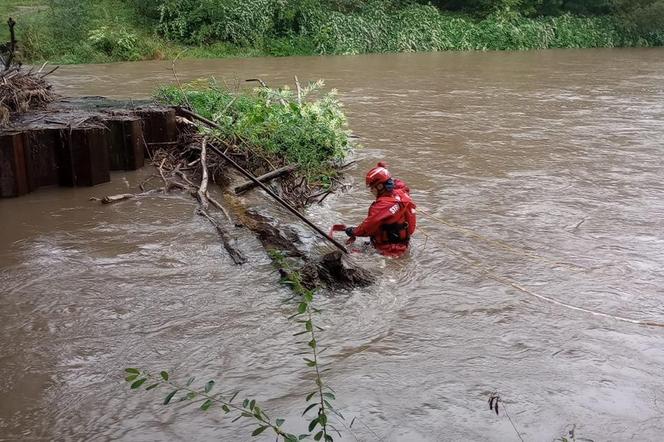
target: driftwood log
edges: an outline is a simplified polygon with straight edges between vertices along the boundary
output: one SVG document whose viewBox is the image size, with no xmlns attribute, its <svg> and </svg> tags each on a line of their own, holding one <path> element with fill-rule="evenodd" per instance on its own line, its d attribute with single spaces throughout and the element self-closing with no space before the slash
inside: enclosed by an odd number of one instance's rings
<svg viewBox="0 0 664 442">
<path fill-rule="evenodd" d="M 261 176 L 257 177 L 257 180 L 263 183 L 266 183 L 272 180 L 280 177 L 290 173 L 298 169 L 296 165 L 289 165 L 272 171 Z M 238 195 L 243 193 L 257 186 L 256 182 L 248 181 L 234 188 L 234 192 Z"/>
<path fill-rule="evenodd" d="M 198 211 L 199 215 L 204 217 L 214 226 L 218 233 L 227 252 L 234 262 L 238 265 L 246 263 L 247 259 L 235 246 L 235 242 L 224 228 L 209 214 L 208 210 L 210 203 L 208 193 L 208 185 L 209 177 L 207 163 L 207 140 L 205 137 L 202 143 L 200 161 L 202 172 L 201 184 L 196 194 L 200 206 Z"/>
</svg>

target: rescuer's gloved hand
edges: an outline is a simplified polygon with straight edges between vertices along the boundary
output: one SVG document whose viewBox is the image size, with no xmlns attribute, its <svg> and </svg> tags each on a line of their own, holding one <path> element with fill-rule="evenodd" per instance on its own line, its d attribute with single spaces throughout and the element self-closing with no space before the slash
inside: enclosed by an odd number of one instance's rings
<svg viewBox="0 0 664 442">
<path fill-rule="evenodd" d="M 352 237 L 354 236 L 354 233 L 355 227 L 347 227 L 345 230 L 345 234 L 346 232 L 347 236 Z"/>
</svg>

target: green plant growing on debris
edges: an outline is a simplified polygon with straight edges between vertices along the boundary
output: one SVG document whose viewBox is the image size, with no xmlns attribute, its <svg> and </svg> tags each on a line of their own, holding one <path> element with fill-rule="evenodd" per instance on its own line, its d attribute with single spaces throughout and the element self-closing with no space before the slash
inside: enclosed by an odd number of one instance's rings
<svg viewBox="0 0 664 442">
<path fill-rule="evenodd" d="M 179 86 L 160 87 L 156 95 L 160 101 L 173 105 L 191 106 L 195 112 L 216 122 L 222 128 L 216 133 L 219 137 L 241 147 L 260 150 L 262 154 L 281 162 L 295 164 L 316 184 L 324 184 L 336 175 L 335 168 L 350 153 L 349 132 L 342 105 L 337 98 L 336 91 L 322 92 L 323 80 L 300 87 L 297 82 L 295 89 L 285 86 L 280 89 L 273 89 L 266 86 L 233 91 L 213 80 L 197 82 Z"/>
<path fill-rule="evenodd" d="M 306 407 L 301 415 L 313 414 L 313 418 L 307 417 L 309 433 L 297 435 L 288 432 L 284 427 L 285 419 L 278 418 L 273 420 L 254 398 L 246 398 L 241 402 L 235 402 L 239 392 L 227 393 L 220 391 L 212 391 L 218 386 L 214 380 L 208 381 L 200 387 L 193 387 L 196 378 L 192 377 L 185 383 L 180 383 L 173 380 L 168 372 L 162 371 L 157 375 L 145 370 L 134 368 L 125 369 L 125 379 L 134 391 L 143 387 L 148 391 L 159 388 L 168 391 L 163 401 L 164 406 L 174 402 L 195 402 L 203 412 L 219 408 L 224 414 L 235 416 L 234 421 L 244 418 L 252 419 L 256 426 L 251 434 L 256 437 L 266 431 L 272 431 L 278 439 L 288 442 L 295 442 L 312 437 L 316 441 L 333 442 L 332 430 L 340 434 L 330 421 L 332 415 L 344 420 L 343 416 L 332 404 L 336 398 L 334 392 L 323 380 L 320 358 L 320 354 L 327 348 L 320 348 L 318 334 L 325 330 L 316 324 L 315 319 L 323 312 L 313 306 L 315 291 L 303 286 L 301 274 L 292 268 L 282 253 L 272 250 L 270 254 L 274 264 L 281 273 L 281 283 L 290 287 L 292 295 L 284 301 L 294 303 L 296 311 L 288 318 L 295 322 L 301 330 L 293 334 L 305 338 L 301 343 L 310 356 L 303 359 L 307 367 L 313 370 L 315 387 L 305 397 Z M 297 352 L 298 357 L 303 352 Z"/>
</svg>

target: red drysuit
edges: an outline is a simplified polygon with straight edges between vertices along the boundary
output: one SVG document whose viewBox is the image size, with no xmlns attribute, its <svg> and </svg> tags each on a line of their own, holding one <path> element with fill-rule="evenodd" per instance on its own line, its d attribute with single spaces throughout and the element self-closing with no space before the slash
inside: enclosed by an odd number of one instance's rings
<svg viewBox="0 0 664 442">
<path fill-rule="evenodd" d="M 382 255 L 398 257 L 402 255 L 408 250 L 409 240 L 416 227 L 415 203 L 411 199 L 408 186 L 402 181 L 396 179 L 395 188 L 391 193 L 378 196 L 375 202 L 370 206 L 367 218 L 357 227 L 353 229 L 353 237 L 370 237 L 373 245 Z"/>
</svg>

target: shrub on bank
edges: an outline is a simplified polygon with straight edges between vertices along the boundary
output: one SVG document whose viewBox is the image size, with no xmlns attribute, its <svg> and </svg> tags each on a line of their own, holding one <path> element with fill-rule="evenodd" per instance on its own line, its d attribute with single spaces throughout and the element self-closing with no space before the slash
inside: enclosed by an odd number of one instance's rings
<svg viewBox="0 0 664 442">
<path fill-rule="evenodd" d="M 159 88 L 157 98 L 171 105 L 191 105 L 194 111 L 218 123 L 221 127 L 221 137 L 242 144 L 251 149 L 258 148 L 265 154 L 297 164 L 312 177 L 323 177 L 331 170 L 330 165 L 344 159 L 350 150 L 346 117 L 334 90 L 321 94 L 322 81 L 308 85 L 300 90 L 300 99 L 296 91 L 287 86 L 278 90 L 265 87 L 233 92 L 213 81 L 207 82 L 198 82 L 187 84 L 181 89 L 175 85 Z"/>
</svg>

